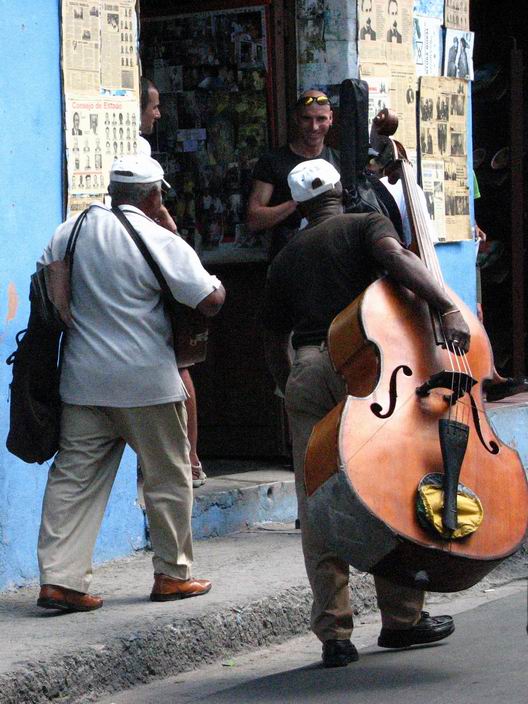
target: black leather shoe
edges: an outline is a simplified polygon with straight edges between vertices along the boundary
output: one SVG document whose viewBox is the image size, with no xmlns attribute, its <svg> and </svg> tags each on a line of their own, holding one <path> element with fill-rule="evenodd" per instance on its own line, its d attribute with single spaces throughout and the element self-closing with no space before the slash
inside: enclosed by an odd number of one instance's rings
<svg viewBox="0 0 528 704">
<path fill-rule="evenodd" d="M 528 377 L 521 376 L 523 377 L 508 377 L 501 381 L 493 383 L 489 382 L 483 386 L 486 393 L 486 401 L 491 402 L 498 401 L 516 394 L 528 392 Z"/>
<path fill-rule="evenodd" d="M 350 640 L 343 640 L 333 639 L 323 642 L 322 659 L 324 667 L 330 668 L 333 667 L 342 667 L 358 660 L 359 656 L 357 649 Z"/>
<path fill-rule="evenodd" d="M 432 616 L 427 612 L 422 612 L 421 617 L 417 624 L 411 628 L 407 629 L 396 629 L 382 628 L 378 640 L 378 646 L 388 648 L 406 648 L 414 645 L 431 643 L 444 639 L 453 633 L 455 629 L 455 625 L 452 617 L 447 615 L 441 616 Z"/>
</svg>

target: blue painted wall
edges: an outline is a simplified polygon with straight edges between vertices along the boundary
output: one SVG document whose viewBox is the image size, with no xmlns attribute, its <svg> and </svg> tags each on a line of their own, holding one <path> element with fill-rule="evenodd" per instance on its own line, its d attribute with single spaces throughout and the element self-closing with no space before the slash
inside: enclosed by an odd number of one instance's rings
<svg viewBox="0 0 528 704">
<path fill-rule="evenodd" d="M 461 242 L 445 243 L 435 247 L 439 259 L 446 284 L 461 297 L 466 304 L 474 311 L 476 310 L 476 250 L 474 241 L 465 241 Z"/>
<path fill-rule="evenodd" d="M 59 23 L 59 4 L 57 0 L 28 0 L 24 2 L 0 0 L 0 131 L 2 135 L 0 142 L 0 326 L 0 589 L 35 578 L 37 574 L 36 550 L 41 504 L 47 471 L 45 466 L 23 464 L 6 451 L 4 442 L 8 428 L 8 386 L 12 373 L 4 361 L 15 347 L 14 334 L 25 326 L 28 315 L 28 284 L 36 259 L 62 219 L 62 146 Z M 135 506 L 135 457 L 129 452 L 115 487 L 96 549 L 96 561 L 128 553 L 144 544 L 142 514 Z M 8 319 L 16 309 L 14 319 Z"/>
</svg>

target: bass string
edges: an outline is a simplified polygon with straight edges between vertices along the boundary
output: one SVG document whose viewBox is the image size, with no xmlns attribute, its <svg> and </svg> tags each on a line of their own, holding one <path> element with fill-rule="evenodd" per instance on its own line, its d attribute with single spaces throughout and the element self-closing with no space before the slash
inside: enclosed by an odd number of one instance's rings
<svg viewBox="0 0 528 704">
<path fill-rule="evenodd" d="M 411 164 L 405 160 L 402 168 L 404 191 L 409 214 L 414 231 L 421 259 L 439 284 L 445 289 L 445 284 L 436 252 L 432 240 L 429 229 L 429 218 L 428 213 L 424 212 L 424 207 L 420 197 L 414 171 Z"/>
<path fill-rule="evenodd" d="M 407 207 L 415 235 L 416 241 L 421 258 L 427 268 L 442 288 L 445 289 L 445 283 L 439 262 L 430 232 L 430 222 L 429 215 L 425 211 L 420 195 L 412 166 L 407 160 L 402 160 L 402 179 Z M 471 377 L 470 365 L 466 354 L 453 344 L 448 342 L 446 338 L 440 316 L 436 314 L 445 347 L 448 351 L 448 355 L 452 374 L 452 388 L 456 387 L 457 398 L 461 396 L 464 373 Z M 461 422 L 467 422 L 469 410 L 465 404 L 454 403 L 454 417 Z M 448 416 L 449 420 L 453 418 L 453 406 L 450 404 Z M 465 393 L 469 390 L 466 381 Z"/>
</svg>

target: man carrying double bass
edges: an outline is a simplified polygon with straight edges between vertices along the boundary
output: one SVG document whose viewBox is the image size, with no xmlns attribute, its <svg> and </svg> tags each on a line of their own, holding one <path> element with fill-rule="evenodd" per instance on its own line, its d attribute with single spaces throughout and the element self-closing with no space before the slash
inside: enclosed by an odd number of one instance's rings
<svg viewBox="0 0 528 704">
<path fill-rule="evenodd" d="M 341 178 L 334 167 L 323 159 L 301 162 L 289 173 L 288 180 L 293 199 L 310 224 L 292 239 L 276 257 L 269 269 L 263 312 L 267 361 L 276 382 L 285 395 L 292 439 L 299 514 L 305 563 L 313 594 L 311 628 L 323 644 L 322 659 L 326 667 L 344 666 L 358 659 L 357 650 L 350 640 L 354 622 L 349 591 L 349 565 L 330 552 L 307 519 L 304 480 L 304 456 L 312 428 L 346 396 L 345 382 L 333 369 L 326 345 L 327 331 L 334 317 L 367 288 L 381 270 L 424 300 L 440 314 L 447 343 L 467 353 L 470 340 L 469 328 L 457 307 L 430 275 L 418 257 L 401 246 L 397 233 L 389 219 L 377 213 L 343 215 Z M 374 577 L 382 624 L 378 645 L 382 647 L 399 648 L 442 640 L 455 630 L 451 616 L 433 617 L 423 611 L 424 591 L 413 588 L 398 586 L 380 577 Z M 293 365 L 289 361 L 288 345 L 291 340 L 295 353 Z"/>
</svg>

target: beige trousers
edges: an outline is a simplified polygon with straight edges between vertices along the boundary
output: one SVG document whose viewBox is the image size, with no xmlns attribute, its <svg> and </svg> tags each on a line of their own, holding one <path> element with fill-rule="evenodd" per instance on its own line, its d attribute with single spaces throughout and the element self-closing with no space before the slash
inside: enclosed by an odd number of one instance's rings
<svg viewBox="0 0 528 704">
<path fill-rule="evenodd" d="M 117 471 L 126 443 L 138 454 L 144 476 L 144 494 L 153 550 L 154 572 L 185 580 L 191 577 L 192 551 L 191 515 L 193 498 L 184 401 L 136 408 L 115 408 L 64 404 L 61 419 L 60 449 L 50 469 L 44 499 L 38 546 L 38 554 L 41 584 L 53 584 L 83 592 L 88 591 L 92 575 L 92 552 Z"/>
<path fill-rule="evenodd" d="M 313 631 L 321 641 L 332 639 L 349 639 L 353 628 L 353 613 L 350 602 L 349 577 L 349 565 L 330 553 L 318 533 L 310 529 L 306 513 L 306 498 L 304 484 L 304 458 L 307 445 L 313 426 L 338 404 L 346 394 L 344 380 L 333 371 L 326 347 L 306 346 L 296 351 L 285 393 L 292 443 L 299 517 L 301 526 L 302 544 L 306 568 L 313 594 L 311 625 Z M 375 585 L 383 626 L 389 628 L 409 628 L 419 620 L 424 601 L 424 593 L 419 590 L 397 586 L 382 578 L 374 577 Z"/>
</svg>

